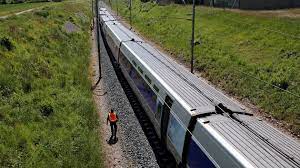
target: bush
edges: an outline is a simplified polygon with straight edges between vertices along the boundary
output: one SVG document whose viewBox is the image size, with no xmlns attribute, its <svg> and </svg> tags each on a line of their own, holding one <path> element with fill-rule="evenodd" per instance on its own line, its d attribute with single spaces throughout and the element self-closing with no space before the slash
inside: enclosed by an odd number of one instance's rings
<svg viewBox="0 0 300 168">
<path fill-rule="evenodd" d="M 28 0 L 28 1 L 33 3 L 36 2 L 49 2 L 51 0 Z"/>
<path fill-rule="evenodd" d="M 35 12 L 36 15 L 41 16 L 45 18 L 47 18 L 49 16 L 49 12 L 46 10 L 43 10 Z"/>
<path fill-rule="evenodd" d="M 46 104 L 48 105 L 43 105 L 40 110 L 40 111 L 43 116 L 47 117 L 53 113 L 54 111 L 52 105 Z"/>
<path fill-rule="evenodd" d="M 4 37 L 0 39 L 0 46 L 4 47 L 6 49 L 9 51 L 13 50 L 14 49 L 14 45 L 12 43 L 9 38 L 5 37 Z"/>
</svg>

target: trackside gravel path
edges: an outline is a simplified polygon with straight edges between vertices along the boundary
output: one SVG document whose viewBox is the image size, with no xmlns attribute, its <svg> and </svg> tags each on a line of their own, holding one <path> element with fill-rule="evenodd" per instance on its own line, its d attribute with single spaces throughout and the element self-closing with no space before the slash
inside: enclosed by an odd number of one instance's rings
<svg viewBox="0 0 300 168">
<path fill-rule="evenodd" d="M 159 167 L 158 165 L 151 147 L 140 125 L 117 78 L 104 46 L 102 39 L 101 40 L 101 52 L 102 78 L 93 92 L 98 111 L 101 130 L 101 139 L 105 158 L 103 158 L 106 167 L 150 167 L 152 168 Z M 110 137 L 110 126 L 106 124 L 107 113 L 111 107 L 118 113 L 119 118 L 117 135 L 119 140 L 116 144 L 110 146 L 107 142 Z M 93 47 L 92 52 L 93 54 L 91 60 L 93 75 L 93 83 L 95 84 L 98 80 L 99 72 L 97 50 L 95 40 L 93 40 Z M 93 39 L 95 39 L 95 35 L 93 32 Z"/>
</svg>

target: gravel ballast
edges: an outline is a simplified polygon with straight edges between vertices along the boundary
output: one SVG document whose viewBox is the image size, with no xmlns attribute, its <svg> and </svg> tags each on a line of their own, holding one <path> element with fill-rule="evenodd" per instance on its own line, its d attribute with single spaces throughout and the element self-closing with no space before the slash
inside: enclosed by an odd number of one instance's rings
<svg viewBox="0 0 300 168">
<path fill-rule="evenodd" d="M 107 167 L 150 167 L 152 168 L 159 167 L 156 160 L 155 156 L 149 143 L 141 127 L 119 82 L 113 68 L 106 50 L 105 49 L 102 39 L 101 38 L 100 43 L 102 74 L 102 78 L 93 92 L 95 101 L 99 112 L 99 120 L 101 127 L 101 139 L 105 156 L 104 160 Z M 118 142 L 112 146 L 107 143 L 110 137 L 110 126 L 105 124 L 108 112 L 111 108 L 115 110 L 119 117 L 117 137 L 118 137 Z M 93 50 L 92 63 L 93 77 L 94 85 L 98 80 L 99 72 L 97 50 L 93 39 Z"/>
</svg>

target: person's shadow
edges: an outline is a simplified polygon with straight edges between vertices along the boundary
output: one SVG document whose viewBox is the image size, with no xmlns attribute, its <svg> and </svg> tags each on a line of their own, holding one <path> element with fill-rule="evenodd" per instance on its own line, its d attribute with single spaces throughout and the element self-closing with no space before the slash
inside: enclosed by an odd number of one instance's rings
<svg viewBox="0 0 300 168">
<path fill-rule="evenodd" d="M 109 140 L 106 140 L 109 145 L 112 145 L 117 143 L 118 139 L 117 137 L 113 136 L 111 136 Z"/>
</svg>

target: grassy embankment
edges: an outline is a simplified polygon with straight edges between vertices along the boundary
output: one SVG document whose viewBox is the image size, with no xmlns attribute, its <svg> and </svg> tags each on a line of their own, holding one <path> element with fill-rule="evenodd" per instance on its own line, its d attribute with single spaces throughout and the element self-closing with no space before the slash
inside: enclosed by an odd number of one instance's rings
<svg viewBox="0 0 300 168">
<path fill-rule="evenodd" d="M 300 133 L 300 98 L 279 90 L 265 83 L 255 79 L 245 74 L 246 73 L 291 92 L 300 95 L 300 18 L 290 17 L 273 16 L 268 11 L 266 15 L 260 13 L 236 12 L 197 6 L 196 11 L 196 27 L 195 32 L 196 40 L 201 41 L 201 45 L 196 46 L 195 51 L 195 67 L 203 76 L 229 93 L 244 100 L 248 100 L 276 118 L 287 122 L 291 124 L 290 128 L 296 133 Z M 141 3 L 140 1 L 134 0 L 132 13 L 133 17 L 133 27 L 146 37 L 162 47 L 178 59 L 188 64 L 190 60 L 190 51 L 191 21 L 177 18 L 191 18 L 191 6 L 174 5 L 160 6 L 150 3 Z M 119 11 L 122 16 L 128 20 L 129 14 L 129 10 L 124 3 L 119 3 Z M 265 29 L 271 29 L 285 34 L 276 33 Z M 298 10 L 294 10 L 290 12 L 297 14 Z M 114 3 L 113 7 L 116 11 L 116 6 Z"/>
<path fill-rule="evenodd" d="M 27 3 L 11 4 L 0 4 L 0 16 L 3 16 L 12 14 L 23 11 L 33 8 L 41 7 L 45 5 L 49 5 L 54 3 L 52 2 L 40 2 L 36 3 Z"/>
<path fill-rule="evenodd" d="M 97 117 L 90 90 L 91 84 L 88 78 L 88 69 L 90 53 L 90 37 L 89 28 L 91 17 L 89 2 L 85 0 L 79 1 L 63 2 L 54 6 L 44 8 L 38 11 L 17 16 L 13 16 L 8 19 L 0 20 L 0 140 L 0 167 L 101 167 L 101 162 Z M 66 33 L 63 25 L 68 21 L 78 26 L 78 32 Z"/>
</svg>

